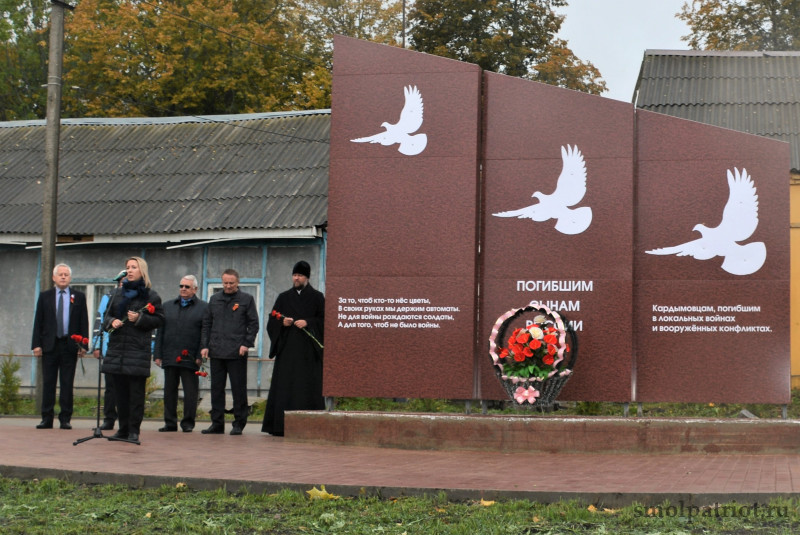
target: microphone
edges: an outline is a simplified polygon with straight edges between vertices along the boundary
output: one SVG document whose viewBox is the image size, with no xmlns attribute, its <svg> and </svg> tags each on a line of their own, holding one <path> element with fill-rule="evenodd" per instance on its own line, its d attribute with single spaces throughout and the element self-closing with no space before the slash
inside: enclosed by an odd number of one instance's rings
<svg viewBox="0 0 800 535">
<path fill-rule="evenodd" d="M 122 270 L 116 277 L 112 279 L 114 282 L 118 282 L 123 278 L 125 277 L 127 273 L 126 270 Z"/>
</svg>

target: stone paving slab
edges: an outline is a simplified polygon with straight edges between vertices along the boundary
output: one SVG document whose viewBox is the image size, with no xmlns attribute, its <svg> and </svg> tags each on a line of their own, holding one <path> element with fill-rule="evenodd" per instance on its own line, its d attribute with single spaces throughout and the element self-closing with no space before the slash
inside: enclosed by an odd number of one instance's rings
<svg viewBox="0 0 800 535">
<path fill-rule="evenodd" d="M 95 438 L 73 447 L 73 441 L 93 434 L 94 420 L 73 420 L 73 430 L 36 430 L 38 419 L 0 418 L 0 476 L 27 478 L 58 477 L 84 483 L 120 483 L 138 487 L 151 487 L 183 481 L 195 488 L 247 488 L 257 492 L 289 488 L 304 490 L 324 484 L 333 494 L 393 496 L 431 494 L 443 490 L 453 499 L 526 498 L 543 502 L 573 499 L 614 508 L 636 502 L 651 506 L 668 499 L 673 503 L 704 505 L 734 501 L 741 503 L 765 503 L 778 496 L 788 497 L 800 492 L 800 454 L 633 454 L 505 453 L 466 451 L 433 451 L 302 443 L 260 433 L 260 422 L 249 422 L 242 436 L 203 435 L 198 431 L 209 424 L 201 421 L 193 433 L 159 433 L 160 421 L 144 421 L 141 432 L 141 446 Z"/>
</svg>

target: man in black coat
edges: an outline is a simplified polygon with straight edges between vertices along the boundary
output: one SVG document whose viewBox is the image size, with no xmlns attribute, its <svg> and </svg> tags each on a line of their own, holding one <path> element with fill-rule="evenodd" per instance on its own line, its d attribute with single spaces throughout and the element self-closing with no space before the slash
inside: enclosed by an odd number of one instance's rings
<svg viewBox="0 0 800 535">
<path fill-rule="evenodd" d="M 307 262 L 301 261 L 294 265 L 292 277 L 293 288 L 280 294 L 275 302 L 267 324 L 267 329 L 271 342 L 269 357 L 275 359 L 263 424 L 262 431 L 277 436 L 284 436 L 284 413 L 288 410 L 324 410 L 324 401 L 322 393 L 322 376 L 323 364 L 322 355 L 325 296 L 309 284 L 310 266 Z"/>
<path fill-rule="evenodd" d="M 202 324 L 208 304 L 196 296 L 198 284 L 195 275 L 186 275 L 180 281 L 178 298 L 164 303 L 165 321 L 164 326 L 157 331 L 154 353 L 154 362 L 164 370 L 164 417 L 165 425 L 158 430 L 162 432 L 175 432 L 178 426 L 177 416 L 178 384 L 182 383 L 184 398 L 184 411 L 180 426 L 184 432 L 190 432 L 194 429 L 198 400 L 199 377 L 195 373 L 199 371 L 201 363 L 200 347 Z"/>
<path fill-rule="evenodd" d="M 54 267 L 52 279 L 55 287 L 40 293 L 35 314 L 31 346 L 35 357 L 42 357 L 43 387 L 41 411 L 43 420 L 36 426 L 39 430 L 53 428 L 56 385 L 60 381 L 59 409 L 60 429 L 71 429 L 70 421 L 73 411 L 73 384 L 77 361 L 84 353 L 86 349 L 82 341 L 88 338 L 88 313 L 85 294 L 69 288 L 72 274 L 70 267 L 65 264 L 59 264 Z M 71 336 L 79 336 L 82 343 L 77 343 Z"/>
<path fill-rule="evenodd" d="M 225 396 L 226 381 L 230 378 L 234 415 L 231 435 L 241 435 L 246 424 L 249 410 L 247 398 L 247 360 L 249 348 L 254 346 L 259 327 L 258 311 L 255 300 L 251 295 L 239 290 L 239 275 L 235 269 L 226 269 L 222 275 L 223 291 L 213 294 L 209 300 L 207 313 L 204 318 L 201 337 L 201 356 L 204 360 L 210 357 L 211 385 L 211 426 L 203 430 L 203 434 L 224 434 Z"/>
</svg>

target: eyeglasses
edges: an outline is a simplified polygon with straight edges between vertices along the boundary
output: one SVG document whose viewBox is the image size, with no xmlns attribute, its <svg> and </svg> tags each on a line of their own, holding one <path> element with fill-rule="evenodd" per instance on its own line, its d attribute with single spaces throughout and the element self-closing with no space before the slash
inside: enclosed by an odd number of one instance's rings
<svg viewBox="0 0 800 535">
<path fill-rule="evenodd" d="M 182 285 L 182 284 L 178 286 L 182 289 L 190 289 L 193 287 L 190 285 Z"/>
</svg>

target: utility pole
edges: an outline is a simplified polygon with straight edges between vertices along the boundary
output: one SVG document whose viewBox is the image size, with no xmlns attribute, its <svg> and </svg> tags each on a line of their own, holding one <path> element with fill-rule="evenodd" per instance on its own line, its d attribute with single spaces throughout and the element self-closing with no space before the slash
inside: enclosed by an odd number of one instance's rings
<svg viewBox="0 0 800 535">
<path fill-rule="evenodd" d="M 406 47 L 406 0 L 403 0 L 402 5 L 402 48 L 405 49 Z"/>
<path fill-rule="evenodd" d="M 58 186 L 61 101 L 61 82 L 63 58 L 64 10 L 75 8 L 58 0 L 51 0 L 51 6 L 48 67 L 46 123 L 45 156 L 47 167 L 45 182 L 42 216 L 42 239 L 40 285 L 40 292 L 53 287 L 52 274 L 55 264 L 55 256 Z M 36 404 L 37 412 L 41 412 L 43 379 L 41 361 L 36 367 Z"/>
</svg>

